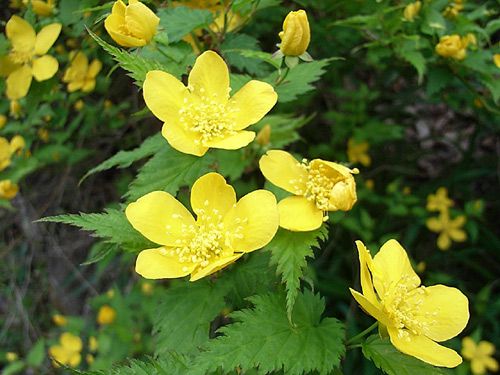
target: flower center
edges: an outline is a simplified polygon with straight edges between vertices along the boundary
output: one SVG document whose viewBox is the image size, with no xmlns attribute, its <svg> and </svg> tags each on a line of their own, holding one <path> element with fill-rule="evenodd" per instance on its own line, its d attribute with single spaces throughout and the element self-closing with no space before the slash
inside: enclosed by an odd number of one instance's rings
<svg viewBox="0 0 500 375">
<path fill-rule="evenodd" d="M 9 56 L 13 63 L 18 64 L 24 64 L 30 62 L 33 55 L 32 51 L 28 51 L 24 50 L 25 51 L 13 49 L 10 53 Z"/>
<path fill-rule="evenodd" d="M 297 194 L 302 195 L 308 200 L 314 202 L 317 208 L 323 211 L 328 211 L 330 206 L 330 198 L 332 190 L 336 183 L 332 178 L 328 177 L 326 167 L 320 163 L 317 168 L 312 168 L 309 162 L 305 158 L 299 165 L 303 170 L 307 172 L 307 181 L 305 181 L 305 191 L 299 186 L 304 186 L 304 181 L 302 177 L 296 180 L 291 180 L 291 182 L 297 190 Z"/>
</svg>

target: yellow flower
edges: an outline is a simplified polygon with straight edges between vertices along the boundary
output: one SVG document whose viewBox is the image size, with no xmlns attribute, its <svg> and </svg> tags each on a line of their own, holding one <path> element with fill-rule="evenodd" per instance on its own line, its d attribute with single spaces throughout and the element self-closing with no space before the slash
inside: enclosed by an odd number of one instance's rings
<svg viewBox="0 0 500 375">
<path fill-rule="evenodd" d="M 18 354 L 14 352 L 7 352 L 5 355 L 6 360 L 9 362 L 13 362 L 17 360 L 18 358 Z"/>
<path fill-rule="evenodd" d="M 93 336 L 90 336 L 89 339 L 88 347 L 91 352 L 96 352 L 98 348 L 98 343 L 97 339 Z"/>
<path fill-rule="evenodd" d="M 114 298 L 115 294 L 115 291 L 113 289 L 109 289 L 106 293 L 107 297 L 112 298 Z"/>
<path fill-rule="evenodd" d="M 14 198 L 17 194 L 19 190 L 19 188 L 17 184 L 11 182 L 11 180 L 1 180 L 0 183 L 0 198 L 3 199 L 7 199 L 9 200 Z"/>
<path fill-rule="evenodd" d="M 0 115 L 0 129 L 4 127 L 6 125 L 7 121 L 7 117 L 4 115 Z"/>
<path fill-rule="evenodd" d="M 448 211 L 441 211 L 438 217 L 427 218 L 426 225 L 428 229 L 439 234 L 437 241 L 438 248 L 442 250 L 447 250 L 451 247 L 452 240 L 456 242 L 464 242 L 467 238 L 466 232 L 462 228 L 466 221 L 466 217 L 463 215 L 458 216 L 454 219 L 450 219 Z"/>
<path fill-rule="evenodd" d="M 0 58 L 0 75 L 7 76 L 7 88 L 6 93 L 8 98 L 12 100 L 23 98 L 28 93 L 33 76 L 38 81 L 43 81 L 52 78 L 58 70 L 58 61 L 53 57 L 46 54 L 59 36 L 61 29 L 61 23 L 53 23 L 42 28 L 37 35 L 29 23 L 20 17 L 13 15 L 7 23 L 6 28 L 6 35 L 12 44 L 12 49 L 8 55 Z"/>
<path fill-rule="evenodd" d="M 307 15 L 304 10 L 300 10 L 296 11 L 291 11 L 286 17 L 283 24 L 283 30 L 279 34 L 282 43 L 279 46 L 282 53 L 286 56 L 299 56 L 305 53 L 310 43 L 310 30 Z"/>
<path fill-rule="evenodd" d="M 74 107 L 74 108 L 76 111 L 80 111 L 84 108 L 85 104 L 83 100 L 81 99 L 79 99 L 79 100 L 75 102 Z"/>
<path fill-rule="evenodd" d="M 119 0 L 114 3 L 111 14 L 107 17 L 104 23 L 105 28 L 113 40 L 118 44 L 124 47 L 139 47 L 148 44 L 157 32 L 157 28 L 160 20 L 148 7 L 137 0 L 129 0 L 128 6 L 121 0 Z"/>
<path fill-rule="evenodd" d="M 60 336 L 58 345 L 54 345 L 49 348 L 49 354 L 55 361 L 53 362 L 54 366 L 58 367 L 60 365 L 56 362 L 72 367 L 78 366 L 81 361 L 82 340 L 78 337 L 68 332 L 65 332 Z"/>
<path fill-rule="evenodd" d="M 234 262 L 244 254 L 261 248 L 269 243 L 278 229 L 279 217 L 275 196 L 270 192 L 263 190 L 254 191 L 244 196 L 237 203 L 234 189 L 226 183 L 224 177 L 216 173 L 208 173 L 198 179 L 191 188 L 191 206 L 197 217 L 196 221 L 190 212 L 170 194 L 162 191 L 156 191 L 148 194 L 127 206 L 125 214 L 127 218 L 134 228 L 151 241 L 160 244 L 158 248 L 143 250 L 139 255 L 136 262 L 136 272 L 148 279 L 177 278 L 191 275 L 190 281 L 198 280 L 219 270 Z"/>
<path fill-rule="evenodd" d="M 463 60 L 466 56 L 466 49 L 467 45 L 465 40 L 463 40 L 457 33 L 452 35 L 447 35 L 440 38 L 440 42 L 436 45 L 435 50 L 438 55 L 445 57 L 452 58 L 458 60 Z"/>
<path fill-rule="evenodd" d="M 271 127 L 269 124 L 265 124 L 262 128 L 257 134 L 255 140 L 258 144 L 262 146 L 266 146 L 270 143 L 271 131 Z"/>
<path fill-rule="evenodd" d="M 369 252 L 361 241 L 356 241 L 359 255 L 362 294 L 352 289 L 350 291 L 363 310 L 379 321 L 387 330 L 392 344 L 400 351 L 436 366 L 449 367 L 455 367 L 461 363 L 462 359 L 458 353 L 437 343 L 448 340 L 458 335 L 465 327 L 469 318 L 468 299 L 462 292 L 455 288 L 440 285 L 436 285 L 428 287 L 420 286 L 421 281 L 412 268 L 407 253 L 396 240 L 388 240 L 373 259 Z"/>
<path fill-rule="evenodd" d="M 448 196 L 448 191 L 446 187 L 439 187 L 435 194 L 429 194 L 427 197 L 427 204 L 426 209 L 429 211 L 444 211 L 448 210 L 448 208 L 453 206 L 454 202 Z"/>
<path fill-rule="evenodd" d="M 315 159 L 309 162 L 303 160 L 301 164 L 290 153 L 280 150 L 271 150 L 259 160 L 260 170 L 270 182 L 294 195 L 281 200 L 278 205 L 280 216 L 280 226 L 286 229 L 294 231 L 309 231 L 319 228 L 328 217 L 324 215 L 327 211 L 350 210 L 356 201 L 356 185 L 352 174 L 359 173 L 357 169 L 350 169 L 339 164 L 319 159 Z"/>
<path fill-rule="evenodd" d="M 86 357 L 86 362 L 90 365 L 92 365 L 93 364 L 95 359 L 93 355 L 91 354 L 87 354 Z"/>
<path fill-rule="evenodd" d="M 67 321 L 66 317 L 60 314 L 54 314 L 52 317 L 52 321 L 53 321 L 55 325 L 60 326 L 65 326 L 67 323 Z"/>
<path fill-rule="evenodd" d="M 416 2 L 408 4 L 405 8 L 403 12 L 403 15 L 404 19 L 410 22 L 413 22 L 414 18 L 417 16 L 420 11 L 421 7 L 421 1 L 416 1 Z"/>
<path fill-rule="evenodd" d="M 257 80 L 252 80 L 246 84 L 233 96 L 229 98 L 229 74 L 227 66 L 222 58 L 216 53 L 208 50 L 198 57 L 189 75 L 187 87 L 180 81 L 169 73 L 156 70 L 147 73 L 143 88 L 145 102 L 154 115 L 164 122 L 162 133 L 172 147 L 182 152 L 198 156 L 204 155 L 209 148 L 238 149 L 247 145 L 255 139 L 255 133 L 244 129 L 260 120 L 275 104 L 277 100 L 277 95 L 271 85 Z"/>
<path fill-rule="evenodd" d="M 499 68 L 500 68 L 500 54 L 494 54 L 493 59 L 495 65 Z"/>
<path fill-rule="evenodd" d="M 17 100 L 11 100 L 10 103 L 10 114 L 12 117 L 16 119 L 20 117 L 22 109 L 21 105 L 20 104 Z M 0 63 L 2 59 L 3 58 L 0 58 Z M 1 72 L 0 74 L 1 76 Z"/>
<path fill-rule="evenodd" d="M 116 317 L 116 311 L 111 306 L 107 305 L 102 305 L 98 312 L 97 319 L 98 324 L 103 325 L 107 325 L 113 323 Z"/>
<path fill-rule="evenodd" d="M 470 45 L 476 46 L 477 44 L 477 39 L 474 34 L 470 33 L 469 33 L 465 35 L 467 36 L 462 37 L 462 44 L 466 47 Z"/>
<path fill-rule="evenodd" d="M 102 67 L 102 63 L 99 60 L 95 59 L 89 64 L 88 57 L 82 52 L 81 51 L 74 53 L 70 53 L 71 65 L 67 68 L 63 77 L 63 82 L 68 83 L 68 92 L 73 92 L 79 90 L 86 92 L 91 92 L 95 87 L 96 81 L 95 79 Z"/>
<path fill-rule="evenodd" d="M 463 4 L 463 0 L 455 0 L 451 5 L 447 6 L 443 13 L 444 15 L 445 16 L 449 18 L 453 18 L 457 17 L 459 13 L 463 10 L 464 6 Z"/>
<path fill-rule="evenodd" d="M 365 141 L 358 143 L 352 138 L 348 140 L 347 152 L 349 163 L 359 163 L 366 167 L 371 166 L 371 158 L 368 154 L 369 147 L 369 143 Z"/>
<path fill-rule="evenodd" d="M 143 294 L 147 295 L 151 295 L 153 291 L 153 284 L 149 282 L 143 282 L 141 285 L 141 290 Z"/>
<path fill-rule="evenodd" d="M 469 336 L 462 339 L 462 352 L 463 357 L 471 361 L 471 370 L 473 374 L 478 375 L 485 374 L 487 370 L 494 372 L 498 371 L 499 365 L 493 356 L 495 352 L 495 346 L 491 343 L 487 341 L 481 341 L 477 344 Z"/>
<path fill-rule="evenodd" d="M 17 135 L 12 138 L 10 142 L 5 138 L 0 137 L 0 171 L 1 171 L 8 167 L 11 163 L 11 159 L 12 155 L 16 153 L 21 151 L 25 146 L 25 142 L 22 136 Z"/>
<path fill-rule="evenodd" d="M 32 10 L 33 8 L 34 13 L 40 16 L 50 16 L 53 12 L 55 5 L 55 0 L 49 0 L 45 1 L 39 0 L 31 0 Z M 23 0 L 23 2 L 28 2 L 28 0 Z"/>
</svg>

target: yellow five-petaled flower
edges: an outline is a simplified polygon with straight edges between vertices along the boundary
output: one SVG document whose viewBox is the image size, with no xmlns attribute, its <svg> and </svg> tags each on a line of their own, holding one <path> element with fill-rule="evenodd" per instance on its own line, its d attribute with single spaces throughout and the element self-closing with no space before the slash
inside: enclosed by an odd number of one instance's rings
<svg viewBox="0 0 500 375">
<path fill-rule="evenodd" d="M 327 217 L 326 212 L 339 210 L 346 211 L 352 208 L 357 199 L 355 182 L 353 177 L 358 171 L 333 162 L 316 159 L 309 162 L 305 160 L 300 162 L 287 152 L 279 150 L 271 150 L 261 158 L 259 164 L 262 172 L 266 178 L 275 185 L 293 194 L 295 194 L 280 201 L 278 206 L 280 214 L 280 226 L 286 229 L 294 231 L 309 231 L 319 228 Z"/>
<path fill-rule="evenodd" d="M 470 337 L 465 337 L 462 341 L 462 355 L 471 362 L 471 370 L 474 375 L 484 375 L 487 371 L 496 372 L 499 368 L 499 364 L 493 356 L 495 352 L 495 346 L 490 342 L 483 340 L 476 344 L 476 342 Z"/>
<path fill-rule="evenodd" d="M 58 367 L 60 363 L 72 367 L 76 367 L 81 361 L 81 355 L 80 353 L 83 347 L 81 338 L 72 334 L 67 331 L 60 336 L 59 340 L 59 344 L 51 346 L 49 349 L 49 354 L 55 361 L 53 362 L 54 366 Z"/>
<path fill-rule="evenodd" d="M 350 288 L 353 296 L 365 311 L 376 319 L 386 328 L 392 344 L 400 351 L 436 366 L 449 367 L 455 367 L 463 361 L 460 355 L 453 350 L 438 344 L 456 336 L 465 328 L 469 318 L 468 298 L 458 289 L 441 285 L 436 285 L 428 287 L 420 286 L 421 281 L 412 268 L 406 252 L 396 240 L 388 240 L 372 260 L 370 253 L 360 240 L 356 242 L 359 254 L 361 287 L 362 294 Z"/>
<path fill-rule="evenodd" d="M 427 219 L 426 224 L 428 229 L 439 234 L 437 241 L 438 247 L 442 250 L 448 250 L 452 244 L 452 240 L 456 242 L 464 242 L 467 238 L 467 234 L 462 228 L 466 222 L 466 218 L 463 214 L 451 219 L 448 209 L 440 212 L 439 216 Z"/>
<path fill-rule="evenodd" d="M 58 69 L 58 61 L 53 57 L 46 54 L 58 37 L 61 30 L 61 24 L 55 23 L 43 27 L 37 35 L 32 27 L 27 21 L 15 15 L 7 22 L 6 29 L 6 36 L 10 40 L 12 47 L 11 51 L 7 56 L 0 58 L 0 75 L 7 76 L 7 88 L 6 93 L 8 98 L 12 100 L 23 98 L 28 93 L 33 76 L 38 81 L 43 81 L 52 78 Z"/>
<path fill-rule="evenodd" d="M 255 132 L 243 130 L 260 120 L 275 104 L 277 100 L 277 95 L 271 85 L 257 80 L 252 80 L 246 84 L 233 96 L 229 98 L 229 74 L 227 66 L 222 58 L 216 53 L 208 50 L 198 57 L 189 75 L 187 87 L 171 74 L 161 71 L 151 71 L 147 73 L 143 88 L 145 102 L 154 115 L 164 122 L 162 133 L 172 147 L 184 153 L 200 156 L 204 155 L 209 148 L 238 149 L 247 145 L 255 139 Z"/>
<path fill-rule="evenodd" d="M 79 51 L 75 53 L 70 53 L 70 58 L 71 62 L 69 67 L 67 68 L 63 77 L 63 81 L 67 83 L 68 92 L 73 92 L 79 90 L 86 92 L 92 91 L 95 87 L 96 81 L 96 77 L 102 67 L 102 63 L 98 59 L 94 59 L 89 66 L 89 61 L 86 55 L 83 52 Z"/>
<path fill-rule="evenodd" d="M 191 206 L 197 217 L 196 221 L 190 212 L 170 194 L 162 191 L 155 191 L 144 196 L 126 207 L 126 217 L 135 229 L 151 241 L 161 245 L 157 248 L 144 250 L 139 254 L 136 263 L 136 272 L 148 279 L 177 278 L 191 274 L 190 280 L 194 281 L 218 271 L 238 259 L 244 254 L 261 248 L 271 241 L 277 231 L 279 220 L 276 199 L 272 193 L 264 190 L 256 190 L 246 195 L 237 201 L 234 189 L 226 183 L 224 177 L 216 173 L 208 173 L 197 180 L 191 188 Z"/>
</svg>

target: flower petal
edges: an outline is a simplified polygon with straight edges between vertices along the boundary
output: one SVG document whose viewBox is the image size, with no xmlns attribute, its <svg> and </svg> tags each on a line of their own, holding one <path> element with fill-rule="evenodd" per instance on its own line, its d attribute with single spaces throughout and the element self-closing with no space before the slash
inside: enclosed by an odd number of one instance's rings
<svg viewBox="0 0 500 375">
<path fill-rule="evenodd" d="M 149 42 L 156 33 L 158 24 L 160 20 L 147 6 L 140 2 L 130 3 L 126 9 L 125 21 L 132 35 Z"/>
<path fill-rule="evenodd" d="M 280 201 L 278 206 L 280 217 L 280 227 L 293 231 L 310 231 L 319 228 L 323 222 L 323 212 L 317 208 L 314 202 L 312 202 L 301 196 L 290 196 Z"/>
<path fill-rule="evenodd" d="M 390 325 L 390 321 L 382 311 L 368 300 L 365 296 L 358 292 L 350 288 L 349 289 L 352 295 L 364 311 L 373 317 L 382 324 L 386 327 Z"/>
<path fill-rule="evenodd" d="M 221 139 L 212 140 L 208 142 L 203 142 L 206 147 L 225 149 L 228 150 L 234 150 L 239 149 L 246 146 L 254 140 L 255 136 L 255 132 L 249 131 L 240 131 L 235 134 Z"/>
<path fill-rule="evenodd" d="M 191 206 L 194 212 L 199 216 L 203 214 L 214 215 L 222 215 L 222 218 L 236 203 L 236 194 L 232 186 L 226 183 L 224 177 L 217 173 L 212 172 L 204 175 L 195 181 L 191 190 Z"/>
<path fill-rule="evenodd" d="M 177 121 L 170 121 L 164 124 L 162 128 L 162 133 L 163 137 L 167 140 L 171 147 L 181 152 L 197 156 L 202 156 L 208 151 L 208 147 L 201 145 L 201 142 L 197 135 L 184 129 Z"/>
<path fill-rule="evenodd" d="M 66 332 L 60 335 L 60 342 L 63 347 L 68 351 L 81 351 L 83 346 L 81 338 L 70 333 Z"/>
<path fill-rule="evenodd" d="M 416 306 L 414 310 L 416 320 L 423 323 L 423 333 L 432 340 L 440 342 L 445 341 L 458 335 L 465 327 L 469 319 L 468 299 L 461 291 L 455 288 L 442 285 L 435 285 L 428 287 L 416 289 L 408 295 L 407 302 Z"/>
<path fill-rule="evenodd" d="M 371 303 L 378 308 L 380 304 L 375 293 L 371 275 L 369 269 L 373 260 L 370 253 L 362 242 L 358 240 L 356 244 L 358 250 L 360 266 L 360 280 L 363 294 L 366 299 Z"/>
<path fill-rule="evenodd" d="M 485 341 L 484 340 L 479 342 L 477 347 L 481 354 L 482 354 L 485 356 L 490 356 L 494 354 L 495 352 L 495 347 L 491 342 Z"/>
<path fill-rule="evenodd" d="M 95 79 L 87 79 L 87 80 L 83 82 L 83 84 L 81 88 L 83 92 L 90 92 L 93 90 L 94 90 L 96 83 Z"/>
<path fill-rule="evenodd" d="M 149 240 L 162 245 L 175 246 L 176 240 L 184 237 L 183 226 L 195 225 L 194 219 L 189 211 L 169 193 L 161 191 L 154 191 L 140 198 L 135 202 L 129 204 L 125 211 L 126 216 L 133 227 Z"/>
<path fill-rule="evenodd" d="M 470 360 L 475 357 L 477 347 L 475 342 L 474 341 L 471 337 L 464 337 L 462 340 L 462 348 L 461 352 L 462 356 L 469 360 Z"/>
<path fill-rule="evenodd" d="M 443 250 L 447 250 L 450 248 L 451 244 L 451 240 L 447 232 L 442 232 L 438 237 L 437 241 L 437 245 L 439 249 Z"/>
<path fill-rule="evenodd" d="M 33 28 L 29 23 L 19 16 L 13 15 L 9 20 L 6 25 L 5 31 L 7 37 L 11 42 L 13 49 L 24 52 L 28 52 L 32 51 L 35 45 L 36 39 L 36 34 Z"/>
<path fill-rule="evenodd" d="M 229 238 L 231 248 L 238 252 L 250 252 L 261 248 L 269 243 L 276 233 L 279 225 L 279 215 L 275 196 L 271 192 L 264 190 L 256 190 L 242 197 L 228 213 L 224 219 L 224 226 L 230 234 L 235 234 L 234 238 Z"/>
<path fill-rule="evenodd" d="M 239 130 L 243 129 L 259 121 L 273 108 L 277 101 L 278 96 L 273 87 L 267 83 L 255 80 L 252 80 L 245 84 L 230 100 L 228 105 L 231 110 L 234 111 L 234 129 Z"/>
<path fill-rule="evenodd" d="M 188 82 L 188 86 L 191 92 L 195 94 L 200 98 L 205 97 L 220 103 L 226 103 L 229 97 L 229 73 L 227 65 L 222 58 L 215 52 L 209 50 L 200 55 L 197 59 L 189 75 Z"/>
<path fill-rule="evenodd" d="M 301 167 L 301 165 L 290 153 L 280 150 L 270 150 L 260 159 L 259 164 L 261 171 L 267 180 L 268 180 L 275 185 L 291 193 L 299 195 L 304 193 L 306 189 L 306 184 L 308 177 L 307 171 Z"/>
<path fill-rule="evenodd" d="M 23 66 L 11 73 L 8 77 L 6 81 L 7 86 L 6 93 L 7 97 L 11 100 L 14 100 L 22 98 L 26 96 L 29 90 L 31 84 L 32 78 L 32 72 L 31 68 L 27 65 L 23 65 Z"/>
<path fill-rule="evenodd" d="M 1 77 L 5 77 L 21 67 L 21 65 L 14 63 L 8 55 L 6 56 L 1 56 L 0 59 L 0 75 Z"/>
<path fill-rule="evenodd" d="M 179 115 L 179 111 L 184 105 L 184 100 L 187 96 L 189 94 L 187 88 L 176 78 L 170 74 L 159 70 L 155 70 L 147 73 L 143 86 L 143 94 L 145 102 L 148 107 L 156 117 L 165 122 L 169 122 L 173 119 L 178 119 Z"/>
<path fill-rule="evenodd" d="M 95 78 L 102 68 L 102 64 L 100 60 L 94 59 L 88 68 L 87 74 L 87 78 Z"/>
<path fill-rule="evenodd" d="M 235 261 L 243 255 L 243 253 L 239 253 L 234 255 L 222 258 L 216 261 L 211 263 L 204 268 L 199 269 L 192 273 L 191 276 L 190 281 L 196 281 L 204 277 L 214 273 L 227 266 Z"/>
<path fill-rule="evenodd" d="M 412 268 L 407 254 L 404 248 L 400 245 L 398 241 L 391 239 L 384 244 L 378 253 L 374 256 L 372 264 L 373 264 L 372 275 L 375 288 L 379 296 L 382 296 L 398 285 L 405 285 L 410 290 L 417 288 L 420 284 L 420 279 Z"/>
<path fill-rule="evenodd" d="M 443 228 L 442 221 L 437 217 L 431 217 L 426 220 L 426 225 L 429 230 L 435 232 L 439 232 L 443 230 Z"/>
<path fill-rule="evenodd" d="M 399 336 L 399 330 L 394 328 L 388 327 L 388 331 L 392 344 L 400 351 L 404 353 L 417 358 L 425 362 L 435 366 L 452 368 L 458 366 L 462 361 L 461 356 L 453 350 L 439 344 L 424 336 L 417 336 L 408 331 L 404 331 L 404 335 Z"/>
<path fill-rule="evenodd" d="M 453 241 L 458 242 L 462 242 L 466 241 L 467 237 L 467 235 L 465 231 L 461 229 L 452 229 L 449 231 L 449 235 Z"/>
<path fill-rule="evenodd" d="M 35 53 L 38 55 L 42 55 L 46 54 L 49 49 L 50 49 L 57 39 L 61 31 L 62 25 L 59 23 L 53 23 L 42 28 L 36 36 L 35 49 Z"/>
<path fill-rule="evenodd" d="M 135 268 L 136 272 L 145 278 L 150 279 L 176 278 L 185 276 L 191 273 L 195 266 L 194 264 L 185 262 L 181 263 L 176 255 L 172 256 L 168 254 L 169 249 L 161 248 L 156 248 L 154 249 L 147 249 L 140 252 L 137 258 Z"/>
<path fill-rule="evenodd" d="M 59 66 L 58 61 L 54 57 L 47 55 L 42 56 L 42 57 L 34 59 L 32 65 L 32 69 L 34 78 L 38 81 L 43 81 L 49 79 L 53 77 L 57 71 Z"/>
<path fill-rule="evenodd" d="M 141 47 L 147 44 L 146 40 L 142 39 L 132 36 L 123 34 L 112 28 L 115 26 L 110 26 L 110 24 L 115 24 L 114 19 L 115 19 L 114 15 L 111 15 L 107 17 L 104 24 L 108 33 L 115 42 L 120 45 L 124 47 Z"/>
</svg>

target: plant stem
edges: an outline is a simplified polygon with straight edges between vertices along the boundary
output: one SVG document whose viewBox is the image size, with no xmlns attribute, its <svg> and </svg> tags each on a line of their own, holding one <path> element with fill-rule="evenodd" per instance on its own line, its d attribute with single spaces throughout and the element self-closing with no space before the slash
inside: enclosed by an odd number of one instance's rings
<svg viewBox="0 0 500 375">
<path fill-rule="evenodd" d="M 357 341 L 362 338 L 373 330 L 378 326 L 378 322 L 376 322 L 366 329 L 348 340 L 347 340 L 346 344 L 349 345 Z"/>
</svg>

